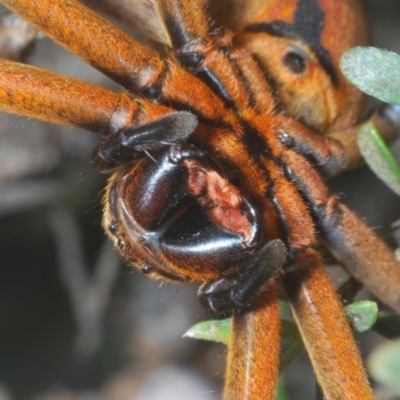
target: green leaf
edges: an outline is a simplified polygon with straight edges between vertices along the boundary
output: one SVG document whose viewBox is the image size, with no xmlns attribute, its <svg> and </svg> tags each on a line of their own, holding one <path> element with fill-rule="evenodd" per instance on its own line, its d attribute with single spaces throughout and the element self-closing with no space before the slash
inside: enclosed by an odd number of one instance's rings
<svg viewBox="0 0 400 400">
<path fill-rule="evenodd" d="M 340 60 L 339 66 L 347 79 L 369 95 L 376 97 L 388 103 L 400 105 L 400 56 L 392 52 L 371 47 L 356 47 L 344 53 Z"/>
<path fill-rule="evenodd" d="M 296 323 L 283 320 L 281 320 L 281 339 L 283 343 L 292 343 L 302 341 L 300 333 Z"/>
<path fill-rule="evenodd" d="M 275 400 L 289 400 L 289 397 L 284 380 L 282 376 L 280 376 L 277 387 L 277 392 Z"/>
<path fill-rule="evenodd" d="M 383 336 L 389 339 L 393 339 L 400 336 L 400 315 L 379 314 L 378 319 L 373 328 L 377 332 Z"/>
<path fill-rule="evenodd" d="M 304 345 L 301 339 L 300 341 L 296 342 L 293 343 L 286 351 L 281 357 L 280 362 L 280 373 L 282 373 L 293 361 L 301 352 L 304 348 Z"/>
<path fill-rule="evenodd" d="M 376 303 L 372 301 L 359 301 L 345 307 L 346 314 L 352 326 L 355 331 L 360 333 L 365 331 L 371 328 L 375 323 L 377 319 L 378 312 L 378 308 Z"/>
<path fill-rule="evenodd" d="M 280 319 L 283 321 L 294 322 L 294 320 L 292 312 L 289 304 L 288 301 L 282 300 L 278 300 L 278 302 L 280 310 Z"/>
<path fill-rule="evenodd" d="M 283 320 L 281 322 L 281 341 L 285 348 L 286 346 L 286 351 L 281 355 L 280 364 L 280 372 L 282 373 L 292 362 L 304 348 L 304 345 L 302 340 L 301 335 L 296 323 Z"/>
<path fill-rule="evenodd" d="M 371 374 L 374 379 L 382 384 L 387 385 L 399 391 L 400 393 L 400 340 L 396 340 L 395 342 L 386 343 L 376 348 L 369 358 L 367 365 Z"/>
<path fill-rule="evenodd" d="M 390 188 L 398 195 L 400 196 L 400 169 L 391 152 L 372 123 L 366 124 L 359 130 L 357 138 L 358 145 L 363 156 L 366 162 L 378 177 Z"/>
<path fill-rule="evenodd" d="M 183 336 L 192 338 L 218 342 L 228 344 L 231 331 L 231 319 L 225 319 L 223 320 L 210 320 L 201 322 L 196 324 L 187 331 Z M 280 372 L 284 371 L 304 348 L 301 336 L 296 323 L 283 319 L 281 322 L 281 337 L 282 343 L 286 345 L 287 349 L 282 356 L 280 362 Z M 358 332 L 362 332 L 368 329 L 375 323 L 377 316 L 377 307 L 376 303 L 369 301 L 362 301 L 352 304 L 346 307 L 346 313 L 354 329 Z"/>
<path fill-rule="evenodd" d="M 182 337 L 187 337 L 197 339 L 219 342 L 223 343 L 227 345 L 228 344 L 231 331 L 231 319 L 217 320 L 213 320 L 203 321 L 192 326 Z"/>
</svg>

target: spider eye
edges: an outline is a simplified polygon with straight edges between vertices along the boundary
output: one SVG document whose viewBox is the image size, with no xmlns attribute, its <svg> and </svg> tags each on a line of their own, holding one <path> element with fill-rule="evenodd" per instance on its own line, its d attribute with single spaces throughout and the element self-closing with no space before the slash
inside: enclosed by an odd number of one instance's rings
<svg viewBox="0 0 400 400">
<path fill-rule="evenodd" d="M 123 250 L 125 249 L 126 245 L 125 241 L 124 241 L 120 238 L 118 238 L 117 243 L 118 248 L 122 251 Z"/>
<path fill-rule="evenodd" d="M 111 233 L 115 234 L 118 230 L 118 223 L 116 221 L 112 221 L 109 225 L 109 227 L 108 228 Z"/>
<path fill-rule="evenodd" d="M 141 267 L 141 272 L 146 275 L 147 275 L 152 272 L 152 268 L 148 267 L 150 266 L 144 265 L 142 266 Z"/>
<path fill-rule="evenodd" d="M 298 52 L 292 51 L 288 51 L 290 52 L 286 53 L 282 60 L 284 66 L 289 69 L 289 70 L 295 74 L 300 75 L 304 73 L 306 69 L 306 59 L 303 55 Z"/>
</svg>

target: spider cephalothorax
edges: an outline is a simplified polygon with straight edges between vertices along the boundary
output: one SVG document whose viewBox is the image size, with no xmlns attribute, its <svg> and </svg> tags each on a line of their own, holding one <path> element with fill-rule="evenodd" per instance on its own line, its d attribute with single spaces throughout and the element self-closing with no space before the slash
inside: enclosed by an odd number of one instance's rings
<svg viewBox="0 0 400 400">
<path fill-rule="evenodd" d="M 216 312 L 235 311 L 225 394 L 226 399 L 273 398 L 278 370 L 279 336 L 279 317 L 276 303 L 277 279 L 281 277 L 320 382 L 328 399 L 373 399 L 352 335 L 336 293 L 321 265 L 321 257 L 314 248 L 320 238 L 338 259 L 379 298 L 400 311 L 400 267 L 391 252 L 357 217 L 330 194 L 322 180 L 358 163 L 360 156 L 352 144 L 363 105 L 361 94 L 344 80 L 337 66 L 340 54 L 353 45 L 366 43 L 368 34 L 357 1 L 307 0 L 272 0 L 261 3 L 236 1 L 231 16 L 235 26 L 234 33 L 212 27 L 201 1 L 163 0 L 153 4 L 166 31 L 171 47 L 163 59 L 75 1 L 3 0 L 6 4 L 53 38 L 125 87 L 128 93 L 117 95 L 91 85 L 6 61 L 0 62 L 1 104 L 3 109 L 65 124 L 84 127 L 102 134 L 104 140 L 94 154 L 100 172 L 112 172 L 105 198 L 104 226 L 124 259 L 150 277 L 180 282 L 203 281 L 199 294 L 202 304 Z M 396 123 L 384 112 L 371 117 L 386 133 L 393 133 Z M 221 11 L 223 3 L 216 2 L 210 12 Z M 109 52 L 105 56 L 101 46 L 108 44 Z"/>
</svg>

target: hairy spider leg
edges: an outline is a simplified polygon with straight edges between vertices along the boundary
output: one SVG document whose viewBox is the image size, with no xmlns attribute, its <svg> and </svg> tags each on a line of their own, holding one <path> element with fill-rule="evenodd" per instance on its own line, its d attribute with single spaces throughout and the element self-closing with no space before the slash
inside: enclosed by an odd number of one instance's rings
<svg viewBox="0 0 400 400">
<path fill-rule="evenodd" d="M 242 77 L 237 74 L 238 67 L 234 68 L 227 55 L 222 51 L 211 46 L 204 38 L 204 33 L 208 34 L 207 19 L 201 15 L 202 10 L 200 6 L 191 8 L 184 2 L 161 2 L 165 23 L 170 32 L 173 45 L 177 48 L 175 52 L 179 60 L 195 70 L 197 75 L 210 85 L 220 96 L 228 106 L 236 108 L 239 114 L 248 116 L 251 120 L 251 112 L 243 112 L 243 108 L 249 108 L 250 100 Z M 340 382 L 346 377 L 342 373 L 348 365 L 346 358 L 348 352 L 358 355 L 354 358 L 352 369 L 355 375 L 354 380 L 361 386 L 361 391 L 351 382 L 343 388 L 341 392 L 354 397 L 362 394 L 369 395 L 365 398 L 373 398 L 357 347 L 355 343 L 339 300 L 334 288 L 330 282 L 326 289 L 329 293 L 329 301 L 325 301 L 316 287 L 311 290 L 306 286 L 299 286 L 300 296 L 314 295 L 320 302 L 316 308 L 322 309 L 329 308 L 332 299 L 334 311 L 340 314 L 338 322 L 343 329 L 343 338 L 336 352 L 335 360 L 330 360 L 327 354 L 335 350 L 334 346 L 338 346 L 337 341 L 330 341 L 324 351 L 317 346 L 308 346 L 318 377 L 327 393 L 331 394 L 337 392 L 336 384 L 331 385 L 323 372 L 325 368 L 337 371 L 336 382 Z M 295 143 L 302 154 L 308 154 L 308 147 L 313 149 L 312 154 L 320 167 L 325 169 L 330 173 L 342 169 L 344 162 L 343 148 L 335 140 L 327 139 L 317 135 L 298 124 L 301 128 L 298 134 L 291 125 L 291 140 L 298 139 Z M 319 258 L 314 252 L 306 249 L 292 262 L 298 270 L 304 268 L 304 264 L 300 260 L 307 255 L 307 260 L 312 271 L 316 270 L 321 275 L 325 271 L 320 271 Z M 223 279 L 210 285 L 200 293 L 202 297 L 211 293 L 219 294 L 221 290 L 231 290 L 231 282 Z M 287 231 L 291 232 L 290 225 L 296 226 L 292 222 L 297 214 L 287 215 L 288 206 L 284 202 L 282 207 L 282 219 L 288 221 L 289 227 Z M 245 359 L 237 359 L 230 364 L 227 372 L 236 376 L 235 369 L 243 371 L 244 367 L 241 363 Z M 284 189 L 280 195 L 280 185 L 275 185 L 275 198 L 277 203 L 284 198 L 290 185 L 284 184 Z M 327 313 L 326 317 L 320 317 L 318 326 L 328 332 L 331 315 Z M 191 20 L 191 10 L 195 10 L 196 20 L 201 26 L 189 24 Z M 300 326 L 304 327 L 311 322 L 306 318 L 302 321 L 300 313 L 298 317 Z M 239 388 L 236 384 L 237 393 L 245 393 L 248 389 L 247 385 Z M 225 398 L 235 398 L 230 388 L 230 392 Z M 307 315 L 312 315 L 315 310 L 309 309 Z M 283 282 L 292 282 L 289 277 Z M 309 169 L 314 172 L 313 166 L 309 165 Z M 306 303 L 305 309 L 311 305 Z M 240 345 L 240 341 L 232 345 Z M 253 375 L 252 383 L 256 381 Z M 240 81 L 235 84 L 234 79 Z M 261 380 L 263 374 L 259 372 Z M 251 386 L 250 380 L 246 383 Z M 252 372 L 257 372 L 255 367 Z"/>
<path fill-rule="evenodd" d="M 121 85 L 129 91 L 164 104 L 170 105 L 179 110 L 191 111 L 203 119 L 210 120 L 219 118 L 225 109 L 223 102 L 200 80 L 176 64 L 165 62 L 156 54 L 76 0 L 70 0 L 66 2 L 62 0 L 2 0 L 3 4 L 28 21 L 46 35 Z"/>
<path fill-rule="evenodd" d="M 357 400 L 362 399 L 371 400 L 375 399 L 365 372 L 359 350 L 354 343 L 353 334 L 334 286 L 321 263 L 315 263 L 314 265 L 303 267 L 299 264 L 283 274 L 283 283 L 304 342 L 313 365 L 319 382 L 327 399 L 336 399 Z"/>
<path fill-rule="evenodd" d="M 152 90 L 156 86 L 154 82 L 157 81 L 156 76 L 157 76 L 157 72 L 158 70 L 155 72 L 146 70 L 144 75 L 145 75 L 142 80 L 137 78 L 137 76 L 132 80 L 136 82 L 136 86 L 132 84 L 131 86 L 133 89 L 131 90 L 137 90 L 137 88 L 144 93 L 145 93 L 150 97 L 158 96 L 159 100 L 161 98 L 159 93 L 158 91 L 150 90 L 146 92 L 147 91 L 142 89 L 144 88 L 146 89 L 151 88 Z M 208 109 L 205 104 L 203 107 L 208 112 L 204 112 L 203 110 L 198 111 L 196 110 L 198 115 L 200 115 L 204 118 L 209 118 L 209 119 L 215 118 L 221 115 L 222 114 L 220 112 L 224 109 L 223 104 L 224 106 L 224 102 L 217 98 L 219 97 L 214 95 L 212 91 L 208 89 L 208 93 L 210 93 L 215 96 L 210 98 L 213 100 L 217 99 L 218 101 L 210 107 Z M 164 100 L 171 101 L 172 97 L 168 97 L 171 92 L 168 91 L 168 85 L 164 85 L 165 81 L 164 80 L 162 87 L 164 92 L 162 93 L 166 94 L 163 98 Z M 192 76 L 184 73 L 179 72 L 179 76 L 181 80 L 179 82 L 182 83 L 182 82 L 186 83 L 185 79 L 184 79 L 187 75 L 193 83 L 193 81 L 194 81 Z M 346 226 L 346 224 L 342 227 L 340 228 L 338 234 L 342 233 L 344 229 L 348 228 L 352 224 L 348 223 Z M 174 94 L 175 104 L 180 105 L 183 103 L 175 100 L 180 97 L 175 92 Z M 175 68 L 179 68 L 177 67 L 172 66 L 168 71 L 168 72 L 175 71 L 174 67 Z M 191 103 L 190 101 L 185 104 L 190 110 Z M 184 88 L 180 88 L 184 93 L 183 97 L 186 99 L 185 97 L 186 93 Z M 130 75 L 122 73 L 121 76 L 126 77 L 124 76 Z M 174 82 L 175 85 L 177 82 L 172 80 L 172 79 L 168 82 Z M 301 149 L 297 148 L 297 151 L 301 153 Z M 143 79 L 146 83 L 142 85 Z M 151 84 L 147 84 L 150 80 Z M 149 62 L 150 66 L 152 65 L 151 61 L 150 63 Z M 180 68 L 179 71 L 183 71 Z M 208 117 L 213 116 L 212 118 Z M 189 80 L 188 78 L 187 83 Z M 115 69 L 118 70 L 118 68 Z M 31 4 L 30 2 L 29 5 Z M 143 71 L 145 70 L 140 70 Z M 197 96 L 192 96 L 195 97 Z M 224 96 L 219 96 L 222 97 Z M 217 106 L 214 105 L 216 104 Z"/>
<path fill-rule="evenodd" d="M 94 132 L 103 133 L 113 133 L 132 124 L 140 109 L 139 105 L 124 94 L 117 94 L 89 83 L 76 79 L 57 74 L 24 64 L 6 60 L 0 60 L 1 94 L 2 109 L 12 113 L 20 114 L 59 124 L 84 128 Z M 152 108 L 155 114 L 163 115 L 170 111 L 167 107 L 149 104 L 145 107 L 149 112 Z"/>
</svg>

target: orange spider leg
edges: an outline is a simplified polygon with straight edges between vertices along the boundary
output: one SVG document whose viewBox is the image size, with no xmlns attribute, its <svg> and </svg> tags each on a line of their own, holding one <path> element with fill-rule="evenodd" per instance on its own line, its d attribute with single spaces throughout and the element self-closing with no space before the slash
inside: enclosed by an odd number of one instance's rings
<svg viewBox="0 0 400 400">
<path fill-rule="evenodd" d="M 39 119 L 64 125 L 83 128 L 98 133 L 111 134 L 123 129 L 135 122 L 142 122 L 162 116 L 173 110 L 161 105 L 154 105 L 143 100 L 135 101 L 125 94 L 118 94 L 86 82 L 53 73 L 31 66 L 15 62 L 0 59 L 0 103 L 2 109 L 9 112 L 33 117 Z"/>
<path fill-rule="evenodd" d="M 276 182 L 276 197 L 289 234 L 291 246 L 294 250 L 282 274 L 283 283 L 306 347 L 308 351 L 319 382 L 327 399 L 331 400 L 348 399 L 373 399 L 374 397 L 370 388 L 360 355 L 341 303 L 335 290 L 320 261 L 322 257 L 311 248 L 316 234 L 314 224 L 319 228 L 319 218 L 311 219 L 316 213 L 329 226 L 336 223 L 336 205 L 335 198 L 331 196 L 318 174 L 304 158 L 288 148 L 285 153 L 284 158 L 287 164 L 291 182 L 296 188 L 295 192 L 285 180 Z M 301 203 L 300 195 L 308 195 L 309 212 L 300 208 L 296 210 L 296 205 Z M 307 246 L 307 236 L 309 241 Z"/>
<path fill-rule="evenodd" d="M 383 137 L 387 142 L 393 141 L 397 135 L 398 129 L 398 116 L 394 114 L 391 106 L 387 105 L 374 113 L 368 121 L 365 121 L 350 128 L 339 132 L 334 132 L 324 135 L 319 134 L 311 130 L 295 120 L 287 118 L 280 118 L 279 125 L 281 132 L 290 132 L 290 136 L 294 139 L 293 147 L 299 146 L 304 154 L 306 153 L 313 154 L 317 166 L 322 168 L 322 172 L 331 177 L 336 175 L 341 172 L 357 167 L 363 163 L 363 159 L 357 144 L 357 134 L 361 126 L 366 122 L 373 122 Z"/>
<path fill-rule="evenodd" d="M 123 86 L 130 91 L 137 92 L 149 98 L 155 98 L 160 102 L 171 104 L 176 108 L 190 110 L 206 119 L 217 119 L 225 109 L 223 102 L 201 81 L 185 70 L 173 64 L 162 62 L 158 55 L 152 52 L 128 35 L 99 16 L 76 0 L 71 0 L 67 2 L 60 0 L 2 0 L 3 4 L 22 17 L 55 41 Z M 107 57 L 104 53 L 104 42 L 110 47 L 111 51 L 107 51 Z"/>
<path fill-rule="evenodd" d="M 259 304 L 252 310 L 232 317 L 232 335 L 228 348 L 226 376 L 224 391 L 224 399 L 229 400 L 274 399 L 279 371 L 279 344 L 280 331 L 279 308 L 276 300 L 277 292 L 277 283 L 272 281 Z M 249 110 L 250 98 L 248 90 L 231 60 L 219 49 L 214 47 L 211 41 L 206 40 L 209 34 L 208 20 L 199 2 L 192 2 L 160 1 L 159 6 L 165 23 L 171 32 L 175 32 L 171 36 L 177 58 L 184 63 L 196 62 L 198 58 L 200 65 L 194 65 L 193 69 L 219 94 L 226 104 L 232 105 L 240 112 L 244 109 Z M 249 56 L 244 53 L 241 65 L 249 78 L 252 72 L 262 79 L 258 89 L 254 84 L 250 86 L 254 95 L 256 105 L 259 100 L 260 109 L 270 110 L 272 101 L 268 99 L 269 87 L 261 83 L 265 81 Z M 260 88 L 266 90 L 263 94 Z M 227 135 L 222 136 L 226 139 Z M 236 142 L 237 138 L 232 141 Z"/>
<path fill-rule="evenodd" d="M 203 5 L 197 1 L 163 1 L 159 1 L 159 6 L 164 22 L 169 30 L 176 56 L 180 62 L 186 65 L 190 68 L 213 89 L 224 101 L 229 106 L 239 110 L 248 106 L 249 102 L 249 98 L 245 87 L 236 70 L 220 48 L 214 44 L 214 40 L 210 38 L 208 19 L 204 11 Z"/>
<path fill-rule="evenodd" d="M 73 53 L 123 86 L 130 87 L 133 78 L 138 78 L 141 71 L 146 68 L 150 71 L 159 69 L 160 60 L 155 57 L 152 52 L 125 33 L 105 20 L 77 1 L 25 0 L 3 0 L 3 4 L 17 14 L 34 25 L 38 29 Z M 104 46 L 105 42 L 109 46 L 106 57 Z"/>
<path fill-rule="evenodd" d="M 210 86 L 228 106 L 232 107 L 240 113 L 245 109 L 254 108 L 261 112 L 271 112 L 275 102 L 270 88 L 265 78 L 250 54 L 241 50 L 236 51 L 232 46 L 230 33 L 226 32 L 222 35 L 217 36 L 210 31 L 209 21 L 204 10 L 204 5 L 196 1 L 186 1 L 178 2 L 169 0 L 159 2 L 158 6 L 165 25 L 169 31 L 176 58 Z"/>
<path fill-rule="evenodd" d="M 383 241 L 359 218 L 343 204 L 339 204 L 338 209 L 340 213 L 338 224 L 333 228 L 327 226 L 323 234 L 323 241 L 338 261 L 340 261 L 353 276 L 367 287 L 375 296 L 398 312 L 400 312 L 400 264 L 393 253 Z"/>
<path fill-rule="evenodd" d="M 277 282 L 274 280 L 268 283 L 268 291 L 264 293 L 263 297 L 253 309 L 244 313 L 232 315 L 232 332 L 229 345 L 224 392 L 224 400 L 232 400 L 274 399 L 279 370 L 278 364 L 272 360 L 279 360 L 279 346 L 276 345 L 280 327 L 279 308 L 276 301 L 277 289 Z"/>
<path fill-rule="evenodd" d="M 309 247 L 314 241 L 315 233 L 312 219 L 309 213 L 305 210 L 298 191 L 304 180 L 311 183 L 309 193 L 313 200 L 311 207 L 325 206 L 324 218 L 331 222 L 330 213 L 333 203 L 328 191 L 317 173 L 304 158 L 290 150 L 286 150 L 285 159 L 289 168 L 293 170 L 291 179 L 299 185 L 296 189 L 286 180 L 278 180 L 275 184 L 276 198 L 281 210 L 283 220 L 286 224 L 291 246 L 294 250 L 291 255 L 282 275 L 283 283 L 290 303 L 317 376 L 319 382 L 328 400 L 351 399 L 373 399 L 373 397 L 358 349 L 343 309 L 334 287 L 320 262 L 320 255 Z"/>
<path fill-rule="evenodd" d="M 303 268 L 301 261 L 286 269 L 283 275 L 283 283 L 304 342 L 309 354 L 319 382 L 327 399 L 332 400 L 370 400 L 375 399 L 369 384 L 358 349 L 355 343 L 354 338 L 342 306 L 335 289 L 323 266 L 319 263 Z"/>
<path fill-rule="evenodd" d="M 391 250 L 366 224 L 344 205 L 338 202 L 335 197 L 330 195 L 326 186 L 317 172 L 311 168 L 307 161 L 291 150 L 286 150 L 284 157 L 287 164 L 292 172 L 292 180 L 296 182 L 302 194 L 307 200 L 314 215 L 318 229 L 321 235 L 321 239 L 332 253 L 356 279 L 363 283 L 375 296 L 400 313 L 400 264 Z"/>
</svg>

